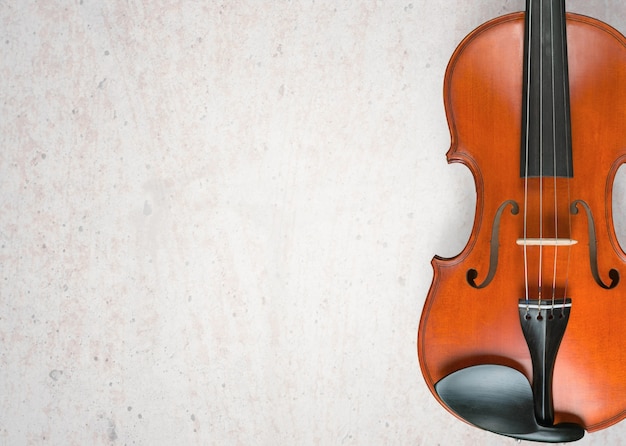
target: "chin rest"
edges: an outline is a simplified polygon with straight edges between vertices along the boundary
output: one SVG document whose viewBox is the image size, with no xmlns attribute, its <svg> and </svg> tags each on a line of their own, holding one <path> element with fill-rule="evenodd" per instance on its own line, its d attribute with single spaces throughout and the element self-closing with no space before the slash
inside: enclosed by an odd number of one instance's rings
<svg viewBox="0 0 626 446">
<path fill-rule="evenodd" d="M 549 426 L 541 426 L 536 420 L 534 413 L 534 404 L 531 386 L 526 377 L 520 372 L 510 367 L 498 365 L 478 365 L 459 370 L 441 379 L 435 386 L 436 392 L 449 409 L 468 422 L 480 428 L 517 439 L 547 442 L 566 442 L 578 440 L 584 436 L 585 430 L 575 423 L 565 423 Z"/>
</svg>

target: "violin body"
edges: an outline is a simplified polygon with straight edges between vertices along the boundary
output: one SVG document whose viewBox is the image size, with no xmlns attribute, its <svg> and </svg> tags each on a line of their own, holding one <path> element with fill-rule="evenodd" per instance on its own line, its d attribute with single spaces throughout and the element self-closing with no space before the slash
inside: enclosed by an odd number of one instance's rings
<svg viewBox="0 0 626 446">
<path fill-rule="evenodd" d="M 612 216 L 612 189 L 617 170 L 626 160 L 626 38 L 609 26 L 592 18 L 566 13 L 573 174 L 569 178 L 534 176 L 525 179 L 520 174 L 520 143 L 523 134 L 524 80 L 523 72 L 525 28 L 524 13 L 514 13 L 487 22 L 467 36 L 452 55 L 445 77 L 444 100 L 452 141 L 447 156 L 448 162 L 459 162 L 471 169 L 477 193 L 475 219 L 469 241 L 461 253 L 453 258 L 433 258 L 434 277 L 422 313 L 418 335 L 418 354 L 422 374 L 434 397 L 455 416 L 468 420 L 445 401 L 437 390 L 437 383 L 457 371 L 486 364 L 505 366 L 522 374 L 531 383 L 534 377 L 533 361 L 520 321 L 519 303 L 525 296 L 571 298 L 571 308 L 553 368 L 551 401 L 554 413 L 548 424 L 573 423 L 588 431 L 606 428 L 626 417 L 626 257 L 616 238 Z"/>
</svg>

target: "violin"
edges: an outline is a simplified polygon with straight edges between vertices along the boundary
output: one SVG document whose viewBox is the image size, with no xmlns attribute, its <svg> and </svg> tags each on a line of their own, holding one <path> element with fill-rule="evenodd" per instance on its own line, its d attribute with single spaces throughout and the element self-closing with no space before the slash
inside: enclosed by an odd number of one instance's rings
<svg viewBox="0 0 626 446">
<path fill-rule="evenodd" d="M 519 439 L 552 442 L 576 441 L 588 433 L 609 427 L 626 417 L 626 279 L 626 254 L 617 242 L 612 215 L 613 182 L 619 167 L 626 161 L 626 38 L 609 25 L 589 17 L 566 12 L 564 0 L 527 0 L 525 11 L 496 18 L 478 27 L 461 42 L 450 59 L 444 79 L 444 101 L 451 139 L 447 162 L 464 164 L 472 173 L 476 190 L 475 218 L 469 240 L 460 254 L 451 258 L 434 257 L 432 263 L 434 274 L 420 320 L 417 342 L 418 357 L 422 374 L 435 399 L 454 416 L 470 424 L 495 433 Z"/>
</svg>

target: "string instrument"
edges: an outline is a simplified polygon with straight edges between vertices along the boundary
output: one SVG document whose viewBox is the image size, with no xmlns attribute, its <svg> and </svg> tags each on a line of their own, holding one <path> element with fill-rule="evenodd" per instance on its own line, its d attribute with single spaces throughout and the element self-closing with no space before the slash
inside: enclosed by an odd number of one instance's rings
<svg viewBox="0 0 626 446">
<path fill-rule="evenodd" d="M 433 258 L 434 277 L 420 319 L 417 348 L 422 375 L 435 398 L 451 413 L 474 426 L 514 438 L 550 442 L 576 441 L 588 432 L 611 426 L 626 417 L 626 256 L 616 238 L 612 216 L 612 187 L 618 169 L 626 160 L 626 39 L 612 27 L 595 19 L 565 12 L 565 0 L 526 0 L 526 11 L 498 17 L 478 27 L 461 42 L 449 62 L 444 81 L 444 101 L 452 140 L 446 159 L 466 165 L 473 175 L 476 191 L 475 221 L 467 244 L 460 254 L 452 258 Z"/>
</svg>

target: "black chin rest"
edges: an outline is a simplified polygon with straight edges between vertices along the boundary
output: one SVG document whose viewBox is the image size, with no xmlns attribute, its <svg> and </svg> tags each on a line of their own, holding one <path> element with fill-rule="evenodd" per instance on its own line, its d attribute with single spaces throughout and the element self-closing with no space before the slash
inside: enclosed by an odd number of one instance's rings
<svg viewBox="0 0 626 446">
<path fill-rule="evenodd" d="M 578 440 L 584 436 L 585 431 L 581 426 L 571 423 L 566 423 L 550 426 L 542 426 L 537 423 L 534 413 L 532 389 L 526 377 L 520 372 L 510 367 L 498 365 L 478 365 L 459 370 L 441 379 L 435 386 L 436 393 L 452 411 L 468 422 L 480 428 L 517 439 L 547 442 L 566 442 Z"/>
</svg>

